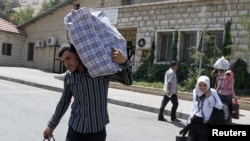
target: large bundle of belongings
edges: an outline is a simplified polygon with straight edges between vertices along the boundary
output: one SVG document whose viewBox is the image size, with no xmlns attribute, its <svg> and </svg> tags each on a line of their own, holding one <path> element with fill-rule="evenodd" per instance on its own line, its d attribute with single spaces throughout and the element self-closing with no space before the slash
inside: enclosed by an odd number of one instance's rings
<svg viewBox="0 0 250 141">
<path fill-rule="evenodd" d="M 222 56 L 222 57 L 217 60 L 214 65 L 214 68 L 220 70 L 228 70 L 230 68 L 230 64 L 229 61 Z"/>
<path fill-rule="evenodd" d="M 85 66 L 88 70 L 89 74 L 93 77 L 102 76 L 116 73 L 120 69 L 119 64 L 112 61 L 112 48 L 117 48 L 122 50 L 125 55 L 127 54 L 126 45 L 126 40 L 111 23 L 103 11 L 94 11 L 89 8 L 84 7 L 77 10 L 73 10 L 68 14 L 64 17 L 64 21 L 68 34 L 69 41 L 74 45 L 81 60 Z"/>
</svg>

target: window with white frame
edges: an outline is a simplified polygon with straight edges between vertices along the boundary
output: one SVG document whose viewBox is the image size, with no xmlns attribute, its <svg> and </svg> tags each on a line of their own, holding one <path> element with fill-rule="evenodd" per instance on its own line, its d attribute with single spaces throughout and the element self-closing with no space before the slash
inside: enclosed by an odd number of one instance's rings
<svg viewBox="0 0 250 141">
<path fill-rule="evenodd" d="M 157 62 L 166 62 L 171 61 L 171 48 L 173 41 L 173 32 L 168 32 L 170 33 L 162 33 L 158 35 L 160 35 L 159 38 L 159 42 L 157 50 Z"/>
<path fill-rule="evenodd" d="M 178 40 L 178 60 L 182 63 L 194 63 L 196 58 L 192 56 L 197 52 L 197 45 L 199 42 L 200 38 L 198 34 L 199 32 L 198 30 L 194 31 L 188 31 L 184 30 L 180 32 Z M 156 49 L 155 53 L 156 53 L 155 63 L 167 63 L 171 61 L 171 48 L 173 41 L 173 32 L 171 31 L 162 32 L 164 31 L 159 31 L 155 33 L 157 36 L 156 41 L 157 41 L 156 45 Z M 223 43 L 223 30 L 208 30 L 204 38 L 204 51 L 207 55 L 211 57 L 216 58 L 220 57 L 222 55 Z"/>
</svg>

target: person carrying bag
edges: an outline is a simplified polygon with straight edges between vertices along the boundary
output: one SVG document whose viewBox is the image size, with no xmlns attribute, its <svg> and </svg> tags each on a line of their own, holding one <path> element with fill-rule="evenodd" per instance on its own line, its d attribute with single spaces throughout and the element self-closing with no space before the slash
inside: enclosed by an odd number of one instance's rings
<svg viewBox="0 0 250 141">
<path fill-rule="evenodd" d="M 207 127 L 210 121 L 210 118 L 213 112 L 214 108 L 221 110 L 223 107 L 222 103 L 215 89 L 211 88 L 210 87 L 210 79 L 206 76 L 200 76 L 197 82 L 196 87 L 193 91 L 193 105 L 192 112 L 189 117 L 188 122 L 188 123 L 179 133 L 184 137 L 188 132 L 188 137 L 187 141 L 208 141 Z"/>
<path fill-rule="evenodd" d="M 232 102 L 233 98 L 234 100 L 236 99 L 237 101 L 237 99 L 234 89 L 234 82 L 235 82 L 234 78 L 234 74 L 231 70 L 227 70 L 229 71 L 226 71 L 225 76 L 219 80 L 218 85 L 216 89 L 217 92 L 223 104 L 227 105 L 227 107 L 229 110 L 227 122 L 227 124 L 232 124 Z"/>
</svg>

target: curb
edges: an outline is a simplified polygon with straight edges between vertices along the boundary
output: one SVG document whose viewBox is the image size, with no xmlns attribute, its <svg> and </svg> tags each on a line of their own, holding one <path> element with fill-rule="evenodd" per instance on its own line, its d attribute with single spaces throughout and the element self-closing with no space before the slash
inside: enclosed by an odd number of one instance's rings
<svg viewBox="0 0 250 141">
<path fill-rule="evenodd" d="M 108 103 L 114 104 L 117 105 L 126 107 L 135 109 L 144 111 L 158 114 L 160 109 L 152 107 L 138 104 L 127 102 L 122 101 L 108 98 Z M 58 92 L 62 92 L 64 90 L 61 88 L 59 88 L 46 85 L 36 83 L 22 80 L 18 79 L 12 78 L 1 76 L 0 75 L 0 79 L 9 81 L 18 83 L 35 87 L 44 89 Z M 176 114 L 177 118 L 185 119 L 187 120 L 189 116 L 189 114 L 178 112 Z M 164 113 L 165 115 L 170 116 L 170 114 L 171 114 L 169 110 L 165 110 Z M 135 87 L 133 86 L 125 86 L 128 87 Z M 125 90 L 132 91 L 128 89 L 127 89 Z M 111 87 L 114 88 L 116 87 Z M 119 89 L 118 87 L 117 89 Z"/>
<path fill-rule="evenodd" d="M 61 88 L 59 88 L 46 85 L 35 83 L 31 82 L 18 79 L 12 78 L 1 76 L 0 75 L 0 79 L 1 79 L 14 82 L 22 84 L 31 86 L 35 87 L 49 90 L 58 92 L 62 92 L 64 90 Z"/>
<path fill-rule="evenodd" d="M 162 96 L 162 91 L 161 89 L 151 88 L 139 86 L 133 86 L 135 85 L 130 86 L 122 85 L 118 83 L 110 82 L 110 85 L 109 86 L 113 88 L 125 90 L 131 91 L 144 93 L 149 94 Z M 191 93 L 179 92 L 178 93 L 178 98 L 184 100 L 192 101 L 192 95 Z M 240 104 L 240 109 L 241 109 L 245 110 L 250 111 L 250 102 L 248 101 L 244 101 L 238 100 Z"/>
</svg>

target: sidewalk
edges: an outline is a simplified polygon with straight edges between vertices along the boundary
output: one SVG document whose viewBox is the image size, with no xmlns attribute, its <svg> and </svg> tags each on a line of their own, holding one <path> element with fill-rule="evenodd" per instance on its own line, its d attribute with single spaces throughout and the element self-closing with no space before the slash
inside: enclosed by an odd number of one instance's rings
<svg viewBox="0 0 250 141">
<path fill-rule="evenodd" d="M 15 82 L 24 84 L 55 91 L 60 92 L 63 90 L 63 81 L 54 78 L 57 74 L 43 71 L 36 69 L 25 68 L 19 67 L 0 67 L 0 79 L 2 79 Z M 109 103 L 115 104 L 128 107 L 155 113 L 158 113 L 162 98 L 162 96 L 156 95 L 152 95 L 138 92 L 109 88 L 109 94 L 108 99 Z M 187 119 L 192 109 L 192 101 L 179 99 L 179 106 L 177 110 L 177 118 Z M 233 119 L 233 123 L 240 124 L 250 124 L 250 111 L 240 109 L 240 119 L 238 120 Z M 169 103 L 166 108 L 166 115 L 169 115 L 166 117 L 169 121 L 170 110 L 172 105 L 173 104 Z M 155 119 L 157 120 L 157 115 Z"/>
</svg>

